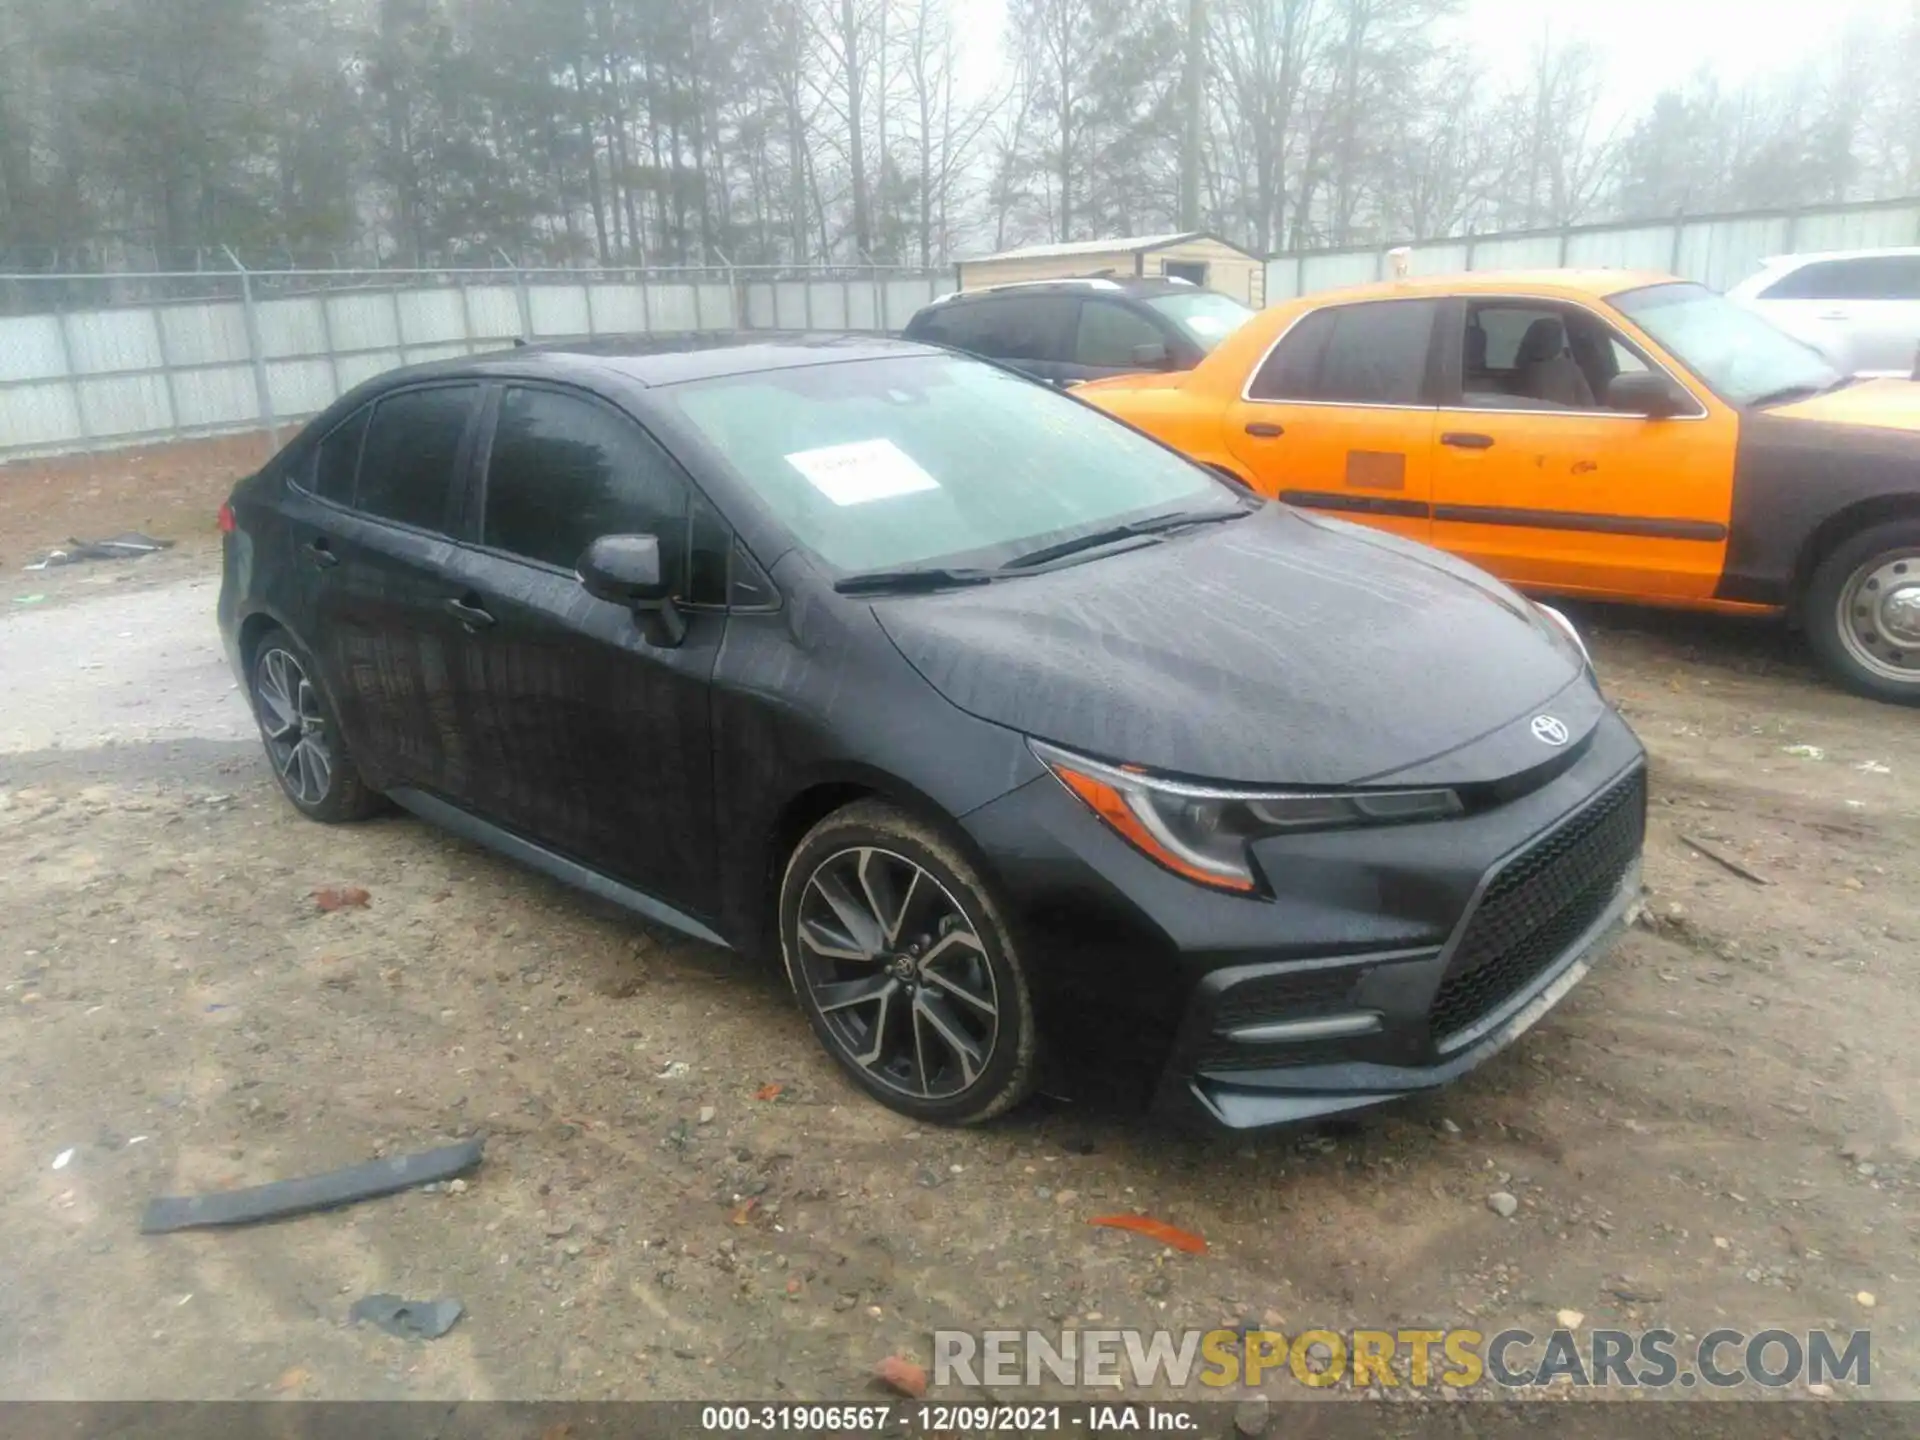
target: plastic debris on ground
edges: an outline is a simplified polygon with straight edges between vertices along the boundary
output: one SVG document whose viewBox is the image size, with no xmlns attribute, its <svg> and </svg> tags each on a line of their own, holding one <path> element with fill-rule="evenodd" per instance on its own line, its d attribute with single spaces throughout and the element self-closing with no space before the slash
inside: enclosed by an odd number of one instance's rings
<svg viewBox="0 0 1920 1440">
<path fill-rule="evenodd" d="M 406 1300 L 392 1294 L 373 1294 L 356 1301 L 349 1310 L 350 1319 L 357 1323 L 365 1322 L 399 1338 L 436 1339 L 449 1332 L 464 1312 L 462 1303 L 449 1297 L 431 1301 Z"/>
<path fill-rule="evenodd" d="M 85 562 L 136 558 L 174 547 L 175 541 L 158 539 L 135 531 L 91 542 L 70 538 L 65 547 L 50 550 L 39 559 L 23 567 L 28 571 L 36 571 Z"/>
</svg>

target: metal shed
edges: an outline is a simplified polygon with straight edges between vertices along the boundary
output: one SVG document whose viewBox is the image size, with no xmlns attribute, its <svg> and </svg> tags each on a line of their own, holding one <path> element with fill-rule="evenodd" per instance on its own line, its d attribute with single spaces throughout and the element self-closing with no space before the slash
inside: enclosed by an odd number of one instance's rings
<svg viewBox="0 0 1920 1440">
<path fill-rule="evenodd" d="M 1095 276 L 1130 277 L 1165 277 L 1184 279 L 1262 308 L 1265 297 L 1265 265 L 1262 259 L 1207 232 L 1191 231 L 1148 236 L 1034 245 L 956 262 L 956 287 L 962 291 L 1015 282 Z"/>
</svg>

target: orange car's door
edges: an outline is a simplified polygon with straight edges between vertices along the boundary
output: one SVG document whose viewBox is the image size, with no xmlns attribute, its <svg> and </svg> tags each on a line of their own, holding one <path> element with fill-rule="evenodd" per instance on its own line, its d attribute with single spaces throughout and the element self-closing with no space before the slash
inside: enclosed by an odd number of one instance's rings
<svg viewBox="0 0 1920 1440">
<path fill-rule="evenodd" d="M 1696 403 L 1687 415 L 1658 420 L 1609 410 L 1604 399 L 1612 377 L 1630 371 L 1668 367 L 1592 308 L 1547 298 L 1468 298 L 1451 302 L 1442 322 L 1444 345 L 1433 476 L 1433 542 L 1522 587 L 1579 595 L 1672 602 L 1710 599 L 1721 576 L 1730 517 L 1737 422 L 1683 384 Z"/>
<path fill-rule="evenodd" d="M 1335 305 L 1305 313 L 1278 339 L 1229 405 L 1225 418 L 1229 449 L 1252 472 L 1261 491 L 1298 505 L 1331 512 L 1423 541 L 1429 538 L 1434 411 L 1430 388 L 1430 357 L 1441 303 L 1431 300 L 1394 300 Z"/>
</svg>

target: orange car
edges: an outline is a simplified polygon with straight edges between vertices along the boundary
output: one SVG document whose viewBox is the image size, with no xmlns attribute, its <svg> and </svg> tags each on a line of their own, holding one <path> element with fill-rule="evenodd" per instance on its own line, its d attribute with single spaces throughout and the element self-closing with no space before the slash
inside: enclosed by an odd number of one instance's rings
<svg viewBox="0 0 1920 1440">
<path fill-rule="evenodd" d="M 1876 698 L 1920 705 L 1920 384 L 1902 380 L 1854 381 L 1834 371 L 1817 353 L 1708 289 L 1655 273 L 1557 271 L 1402 280 L 1280 302 L 1246 324 L 1190 372 L 1116 377 L 1080 385 L 1073 393 L 1271 496 L 1441 546 L 1530 591 L 1711 610 L 1792 616 L 1838 680 Z"/>
</svg>

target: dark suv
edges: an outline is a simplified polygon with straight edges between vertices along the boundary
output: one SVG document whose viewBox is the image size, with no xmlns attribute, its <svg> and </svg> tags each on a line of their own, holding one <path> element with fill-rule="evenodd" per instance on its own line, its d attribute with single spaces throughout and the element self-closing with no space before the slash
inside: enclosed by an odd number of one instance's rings
<svg viewBox="0 0 1920 1440">
<path fill-rule="evenodd" d="M 1143 370 L 1188 370 L 1256 312 L 1227 296 L 1177 280 L 1085 278 L 1016 283 L 943 297 L 917 312 L 904 331 L 906 338 L 956 349 L 1001 362 L 1043 380 L 1065 384 Z"/>
</svg>

